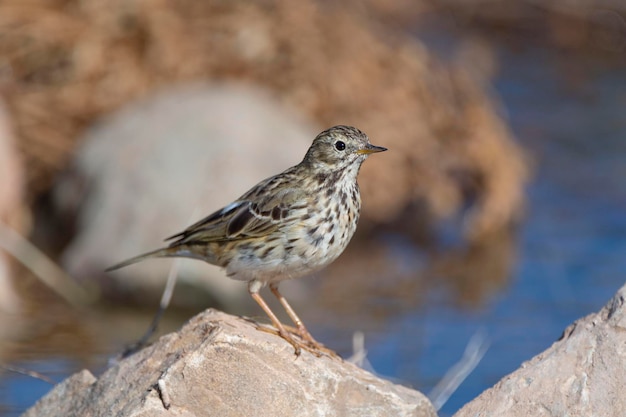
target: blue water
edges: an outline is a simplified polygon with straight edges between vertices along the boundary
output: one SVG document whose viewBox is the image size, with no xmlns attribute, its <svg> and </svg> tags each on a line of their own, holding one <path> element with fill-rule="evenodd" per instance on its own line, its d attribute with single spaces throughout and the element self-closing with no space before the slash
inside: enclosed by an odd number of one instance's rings
<svg viewBox="0 0 626 417">
<path fill-rule="evenodd" d="M 7 373 L 0 381 L 0 415 L 5 416 L 18 416 L 37 400 L 48 392 L 52 387 L 50 382 L 38 379 L 31 376 L 12 373 Z M 80 365 L 72 362 L 71 358 L 60 356 L 56 358 L 54 355 L 43 360 L 28 360 L 21 362 L 10 364 L 15 368 L 31 371 L 33 370 L 45 376 L 54 382 L 59 382 L 68 376 L 68 370 L 76 370 Z"/>
<path fill-rule="evenodd" d="M 518 261 L 506 287 L 492 296 L 477 309 L 460 308 L 441 301 L 447 297 L 429 297 L 429 302 L 418 311 L 409 313 L 394 324 L 393 337 L 369 349 L 371 362 L 378 372 L 398 378 L 428 393 L 446 371 L 462 356 L 465 346 L 475 332 L 485 331 L 490 349 L 476 368 L 442 408 L 441 415 L 449 415 L 558 339 L 565 328 L 576 319 L 599 310 L 626 281 L 626 127 L 626 77 L 623 71 L 606 71 L 588 76 L 578 88 L 566 85 L 556 68 L 544 63 L 543 51 L 528 51 L 519 55 L 501 53 L 503 65 L 496 87 L 505 108 L 509 122 L 519 141 L 535 159 L 535 175 L 528 189 L 528 209 L 518 235 Z"/>
<path fill-rule="evenodd" d="M 441 416 L 449 415 L 558 339 L 564 329 L 575 320 L 600 309 L 626 280 L 626 142 L 626 72 L 603 69 L 585 72 L 576 83 L 562 75 L 573 63 L 549 59 L 549 51 L 527 50 L 516 53 L 500 52 L 501 71 L 495 84 L 511 127 L 521 144 L 534 160 L 534 177 L 527 190 L 528 204 L 526 215 L 517 233 L 516 262 L 505 284 L 492 292 L 476 305 L 459 306 L 446 286 L 429 288 L 427 295 L 417 307 L 395 310 L 395 315 L 379 320 L 366 335 L 369 362 L 379 374 L 428 393 L 461 356 L 470 337 L 483 331 L 490 346 L 483 359 L 442 408 Z M 24 376 L 4 372 L 0 377 L 0 415 L 17 416 L 51 388 L 49 384 Z M 107 354 L 115 352 L 123 343 L 110 342 L 110 346 L 100 346 L 95 350 L 97 357 L 87 364 L 72 360 L 72 353 L 51 352 L 47 359 L 25 360 L 17 364 L 52 376 L 56 381 L 86 366 L 96 372 L 105 366 Z M 332 323 L 316 324 L 310 329 L 324 341 L 345 329 L 331 329 Z M 419 264 L 425 263 L 423 252 L 406 256 Z M 402 245 L 402 240 L 390 237 L 387 244 Z"/>
</svg>

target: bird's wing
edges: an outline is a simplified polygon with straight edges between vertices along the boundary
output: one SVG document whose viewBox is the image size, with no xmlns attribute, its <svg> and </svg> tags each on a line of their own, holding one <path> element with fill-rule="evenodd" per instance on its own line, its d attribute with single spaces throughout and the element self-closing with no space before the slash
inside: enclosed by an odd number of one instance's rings
<svg viewBox="0 0 626 417">
<path fill-rule="evenodd" d="M 248 193 L 238 200 L 204 218 L 177 235 L 172 236 L 167 240 L 178 238 L 172 245 L 217 241 L 237 240 L 264 236 L 277 230 L 301 210 L 306 209 L 310 196 L 299 189 L 287 188 L 278 192 L 270 193 L 265 198 L 261 197 L 245 199 L 251 194 Z"/>
</svg>

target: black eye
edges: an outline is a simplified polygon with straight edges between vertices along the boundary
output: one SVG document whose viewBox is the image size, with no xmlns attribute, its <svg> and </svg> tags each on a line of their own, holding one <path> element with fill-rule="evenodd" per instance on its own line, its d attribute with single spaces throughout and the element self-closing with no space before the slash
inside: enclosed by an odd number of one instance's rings
<svg viewBox="0 0 626 417">
<path fill-rule="evenodd" d="M 344 142 L 340 141 L 336 141 L 338 142 L 335 142 L 335 148 L 340 151 L 341 151 L 345 150 L 346 146 Z"/>
</svg>

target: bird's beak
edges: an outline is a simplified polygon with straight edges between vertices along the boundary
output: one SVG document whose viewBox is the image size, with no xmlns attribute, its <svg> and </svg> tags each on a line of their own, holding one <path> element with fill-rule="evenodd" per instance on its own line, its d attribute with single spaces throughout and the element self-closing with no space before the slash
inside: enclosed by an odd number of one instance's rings
<svg viewBox="0 0 626 417">
<path fill-rule="evenodd" d="M 387 150 L 387 148 L 382 147 L 369 144 L 367 144 L 366 148 L 357 150 L 358 155 L 359 154 L 370 154 L 375 153 L 382 152 Z"/>
</svg>

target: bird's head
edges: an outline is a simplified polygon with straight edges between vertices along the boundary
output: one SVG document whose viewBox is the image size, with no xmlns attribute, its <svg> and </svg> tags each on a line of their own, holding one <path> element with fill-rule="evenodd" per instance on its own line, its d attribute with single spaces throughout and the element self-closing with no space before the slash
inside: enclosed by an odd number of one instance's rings
<svg viewBox="0 0 626 417">
<path fill-rule="evenodd" d="M 357 169 L 363 161 L 371 154 L 387 150 L 386 148 L 377 146 L 370 144 L 368 136 L 357 128 L 343 125 L 339 125 L 331 128 L 320 133 L 314 140 L 306 154 L 303 163 L 309 166 L 316 171 L 329 172 L 338 171 L 355 164 Z"/>
</svg>

